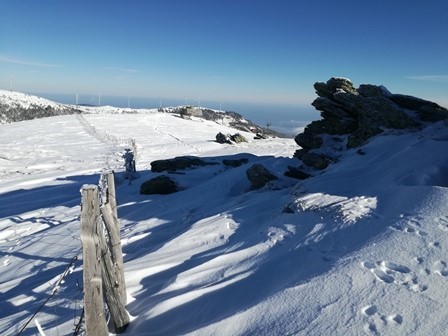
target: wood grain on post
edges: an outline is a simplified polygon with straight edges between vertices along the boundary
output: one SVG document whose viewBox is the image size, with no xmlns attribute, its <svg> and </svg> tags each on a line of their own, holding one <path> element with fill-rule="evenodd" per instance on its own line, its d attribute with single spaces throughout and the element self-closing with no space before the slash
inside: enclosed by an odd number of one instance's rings
<svg viewBox="0 0 448 336">
<path fill-rule="evenodd" d="M 82 189 L 81 228 L 81 239 L 83 247 L 84 287 L 84 305 L 86 325 L 86 332 L 87 336 L 105 336 L 109 335 L 104 314 L 104 310 L 102 284 L 102 272 L 100 263 L 101 257 L 101 250 L 99 247 L 98 231 L 99 217 L 98 187 L 94 185 L 84 185 Z"/>
<path fill-rule="evenodd" d="M 118 222 L 117 204 L 116 197 L 115 184 L 114 173 L 109 171 L 106 175 L 106 179 L 108 187 L 107 188 L 107 199 L 109 204 L 113 211 L 114 215 Z"/>
<path fill-rule="evenodd" d="M 101 213 L 107 230 L 109 235 L 109 244 L 110 252 L 112 260 L 112 266 L 115 273 L 116 281 L 115 289 L 118 293 L 123 304 L 123 305 L 127 305 L 127 298 L 125 281 L 124 272 L 124 268 L 122 250 L 120 235 L 119 222 L 117 218 L 113 215 L 113 211 L 109 203 L 101 206 Z"/>
<path fill-rule="evenodd" d="M 123 302 L 121 291 L 124 286 L 120 286 L 116 275 L 116 271 L 112 259 L 111 254 L 104 235 L 100 234 L 98 235 L 100 242 L 101 258 L 102 280 L 103 280 L 105 297 L 115 329 L 115 333 L 119 334 L 125 331 L 129 324 L 130 319 Z"/>
</svg>

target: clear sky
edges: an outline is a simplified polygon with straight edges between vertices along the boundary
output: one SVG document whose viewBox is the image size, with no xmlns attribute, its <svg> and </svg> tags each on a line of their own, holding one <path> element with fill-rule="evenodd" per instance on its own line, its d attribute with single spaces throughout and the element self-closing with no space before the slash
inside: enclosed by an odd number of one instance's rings
<svg viewBox="0 0 448 336">
<path fill-rule="evenodd" d="M 350 77 L 356 86 L 363 83 L 383 84 L 393 92 L 414 95 L 448 105 L 448 0 L 382 0 L 374 1 L 352 0 L 137 0 L 82 0 L 74 1 L 52 0 L 2 0 L 0 12 L 0 89 L 9 89 L 12 80 L 14 90 L 26 92 L 69 93 L 84 93 L 112 95 L 232 101 L 295 104 L 309 104 L 315 97 L 313 82 L 327 80 L 333 76 Z"/>
</svg>

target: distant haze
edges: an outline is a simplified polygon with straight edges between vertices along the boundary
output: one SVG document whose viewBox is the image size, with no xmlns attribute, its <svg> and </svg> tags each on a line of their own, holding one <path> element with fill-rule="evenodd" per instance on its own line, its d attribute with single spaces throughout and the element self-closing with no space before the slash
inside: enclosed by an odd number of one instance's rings
<svg viewBox="0 0 448 336">
<path fill-rule="evenodd" d="M 228 111 L 233 111 L 242 114 L 245 118 L 250 120 L 260 126 L 266 127 L 269 122 L 269 127 L 286 135 L 293 136 L 301 132 L 302 128 L 312 121 L 320 118 L 319 112 L 315 110 L 313 106 L 285 104 L 257 104 L 234 102 L 203 101 L 183 99 L 161 99 L 154 97 L 96 96 L 85 94 L 78 94 L 78 104 L 99 105 L 108 105 L 118 107 L 129 107 L 139 109 L 147 109 L 172 106 L 187 105 L 201 106 L 205 108 Z M 64 94 L 56 94 L 32 93 L 56 102 L 67 104 L 76 104 L 76 95 Z"/>
</svg>

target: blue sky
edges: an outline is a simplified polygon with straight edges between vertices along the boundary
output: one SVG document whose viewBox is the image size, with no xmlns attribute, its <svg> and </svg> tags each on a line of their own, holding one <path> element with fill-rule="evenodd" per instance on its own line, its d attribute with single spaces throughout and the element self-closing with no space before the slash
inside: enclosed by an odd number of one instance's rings
<svg viewBox="0 0 448 336">
<path fill-rule="evenodd" d="M 333 76 L 350 77 L 356 86 L 363 83 L 383 84 L 393 92 L 414 95 L 448 105 L 448 0 L 327 1 L 275 0 L 139 0 L 119 1 L 3 0 L 0 16 L 0 89 L 9 89 L 11 81 L 15 90 L 26 92 L 71 93 L 199 99 L 205 100 L 297 104 L 310 104 L 315 97 L 313 82 L 327 80 Z"/>
</svg>

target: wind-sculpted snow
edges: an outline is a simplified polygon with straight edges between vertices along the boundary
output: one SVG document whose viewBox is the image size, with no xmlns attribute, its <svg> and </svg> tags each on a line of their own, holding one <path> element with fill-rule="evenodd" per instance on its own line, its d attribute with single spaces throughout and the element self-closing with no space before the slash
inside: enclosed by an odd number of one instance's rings
<svg viewBox="0 0 448 336">
<path fill-rule="evenodd" d="M 249 133 L 242 133 L 250 141 L 239 144 L 219 144 L 214 141 L 217 132 L 232 133 L 233 129 L 208 121 L 183 119 L 167 113 L 149 112 L 130 114 L 92 114 L 83 116 L 92 133 L 74 115 L 0 125 L 0 290 L 2 301 L 0 313 L 0 335 L 16 335 L 35 312 L 39 324 L 47 335 L 71 335 L 82 311 L 82 260 L 77 260 L 61 282 L 61 277 L 79 251 L 80 186 L 98 182 L 101 169 L 110 168 L 117 172 L 117 195 L 128 298 L 127 308 L 133 319 L 125 335 L 443 335 L 448 328 L 445 299 L 448 294 L 448 201 L 448 190 L 444 173 L 448 163 L 446 156 L 448 130 L 443 121 L 423 129 L 376 137 L 362 147 L 364 155 L 349 149 L 323 173 L 299 182 L 283 175 L 287 168 L 297 162 L 292 156 L 296 147 L 294 140 L 273 138 L 253 140 Z M 160 174 L 149 171 L 151 161 L 193 154 L 215 164 L 168 173 L 181 186 L 181 191 L 170 195 L 139 195 L 140 184 Z M 122 183 L 123 147 L 95 134 L 110 134 L 119 139 L 134 138 L 139 152 L 137 164 L 141 177 L 130 184 Z M 252 190 L 245 171 L 255 164 L 261 164 L 279 178 L 260 189 Z M 31 321 L 21 335 L 36 335 L 36 323 Z M 240 166 L 225 166 L 223 160 L 243 160 Z M 51 293 L 53 298 L 40 308 Z"/>
</svg>

